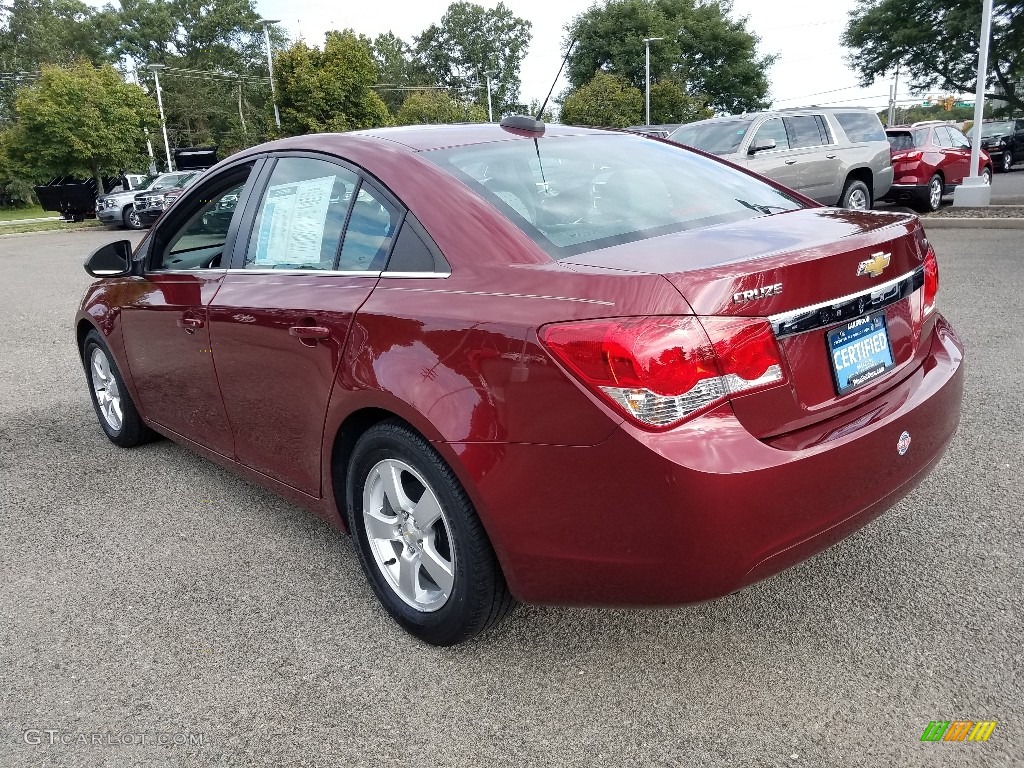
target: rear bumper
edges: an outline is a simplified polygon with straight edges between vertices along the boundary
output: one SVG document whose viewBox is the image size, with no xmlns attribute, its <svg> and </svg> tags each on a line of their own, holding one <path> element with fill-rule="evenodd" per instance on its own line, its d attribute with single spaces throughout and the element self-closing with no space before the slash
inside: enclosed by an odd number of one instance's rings
<svg viewBox="0 0 1024 768">
<path fill-rule="evenodd" d="M 902 200 L 906 200 L 923 198 L 927 198 L 929 193 L 928 184 L 904 183 L 893 183 L 886 195 L 882 199 L 888 202 L 896 202 Z"/>
<path fill-rule="evenodd" d="M 616 605 L 666 605 L 714 599 L 770 576 L 826 548 L 884 512 L 915 487 L 941 457 L 958 426 L 963 386 L 962 346 L 951 327 L 938 316 L 922 366 L 899 384 L 828 426 L 836 436 L 809 442 L 810 447 L 784 451 L 751 436 L 726 406 L 666 433 L 651 434 L 624 424 L 607 441 L 592 447 L 474 444 L 451 444 L 473 483 L 472 491 L 515 596 L 527 602 Z M 911 437 L 910 449 L 900 456 L 896 446 L 905 430 Z M 809 444 L 790 438 L 788 445 Z"/>
</svg>

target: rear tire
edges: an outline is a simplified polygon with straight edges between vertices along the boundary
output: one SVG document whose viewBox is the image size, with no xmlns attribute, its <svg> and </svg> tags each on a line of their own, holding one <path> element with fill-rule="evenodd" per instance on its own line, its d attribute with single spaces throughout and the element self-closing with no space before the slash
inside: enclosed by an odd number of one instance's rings
<svg viewBox="0 0 1024 768">
<path fill-rule="evenodd" d="M 866 184 L 862 181 L 855 179 L 849 179 L 845 186 L 840 201 L 840 207 L 852 210 L 870 210 L 872 206 L 871 193 Z"/>
<path fill-rule="evenodd" d="M 991 167 L 986 166 L 982 169 L 981 176 L 982 180 L 985 185 L 991 185 L 992 181 L 993 172 Z"/>
<path fill-rule="evenodd" d="M 113 357 L 99 332 L 93 329 L 86 335 L 82 349 L 82 356 L 92 402 L 100 425 L 109 440 L 122 448 L 131 448 L 151 440 L 156 436 L 143 422 L 133 402 Z"/>
<path fill-rule="evenodd" d="M 346 516 L 361 565 L 375 594 L 392 618 L 409 633 L 432 645 L 449 646 L 464 642 L 502 620 L 514 604 L 488 537 L 468 497 L 452 470 L 426 440 L 403 424 L 387 420 L 370 428 L 355 444 L 347 472 Z"/>
<path fill-rule="evenodd" d="M 944 191 L 944 182 L 940 174 L 934 174 L 931 178 L 922 198 L 916 203 L 915 207 L 922 212 L 933 212 L 939 209 Z"/>
</svg>

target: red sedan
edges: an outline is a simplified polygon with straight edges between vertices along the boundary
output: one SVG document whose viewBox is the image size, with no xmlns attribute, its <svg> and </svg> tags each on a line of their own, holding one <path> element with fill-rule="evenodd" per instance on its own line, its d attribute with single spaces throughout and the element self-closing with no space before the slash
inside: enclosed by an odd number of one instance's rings
<svg viewBox="0 0 1024 768">
<path fill-rule="evenodd" d="M 924 478 L 942 454 L 958 425 L 963 383 L 962 344 L 936 308 L 936 256 L 915 216 L 823 208 L 778 185 L 692 150 L 627 133 L 547 126 L 520 117 L 489 125 L 413 127 L 285 139 L 232 155 L 173 203 L 133 253 L 127 240 L 98 249 L 85 266 L 95 277 L 77 316 L 77 338 L 100 425 L 115 445 L 133 447 L 160 433 L 295 501 L 351 534 L 369 582 L 384 606 L 405 629 L 432 644 L 457 644 L 498 621 L 514 602 L 665 605 L 713 599 L 765 578 L 827 547 L 888 509 Z"/>
</svg>

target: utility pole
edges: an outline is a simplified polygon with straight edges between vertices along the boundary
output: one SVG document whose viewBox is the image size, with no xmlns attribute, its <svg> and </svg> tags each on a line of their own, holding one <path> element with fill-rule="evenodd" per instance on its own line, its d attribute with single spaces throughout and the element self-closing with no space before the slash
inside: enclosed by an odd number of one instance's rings
<svg viewBox="0 0 1024 768">
<path fill-rule="evenodd" d="M 645 45 L 645 125 L 651 125 L 650 110 L 650 42 L 659 41 L 665 39 L 660 37 L 653 38 L 644 38 L 643 41 Z"/>
<path fill-rule="evenodd" d="M 243 132 L 243 136 L 247 136 L 247 131 L 242 106 L 242 81 L 239 77 L 238 84 L 238 107 L 242 130 Z"/>
<path fill-rule="evenodd" d="M 890 127 L 895 124 L 896 112 L 896 103 L 898 91 L 898 82 L 900 65 L 898 63 L 897 66 L 893 83 L 890 87 L 890 96 L 888 118 L 887 123 Z"/>
<path fill-rule="evenodd" d="M 280 115 L 276 99 L 276 87 L 274 83 L 273 73 L 271 41 L 270 36 L 269 25 L 279 23 L 280 20 L 261 19 L 260 22 L 263 25 L 268 65 L 276 125 L 280 131 L 281 125 Z"/>
<path fill-rule="evenodd" d="M 981 137 L 988 64 L 989 42 L 991 34 L 991 23 L 993 0 L 983 0 L 983 13 L 980 33 L 974 123 L 972 130 L 970 169 L 970 175 L 955 189 L 953 205 L 957 207 L 988 206 L 991 200 L 991 187 L 978 174 L 978 167 L 980 159 Z"/>
<path fill-rule="evenodd" d="M 492 100 L 491 87 L 491 77 L 497 74 L 496 70 L 491 69 L 485 71 L 484 74 L 486 78 L 488 114 L 488 121 L 493 122 Z"/>
<path fill-rule="evenodd" d="M 155 87 L 161 121 L 166 154 L 167 166 L 168 171 L 173 171 L 174 169 L 170 151 L 164 111 L 162 103 L 162 93 L 159 78 L 159 71 L 165 68 L 165 65 L 159 64 L 151 64 L 147 66 L 154 73 L 155 81 Z"/>
</svg>

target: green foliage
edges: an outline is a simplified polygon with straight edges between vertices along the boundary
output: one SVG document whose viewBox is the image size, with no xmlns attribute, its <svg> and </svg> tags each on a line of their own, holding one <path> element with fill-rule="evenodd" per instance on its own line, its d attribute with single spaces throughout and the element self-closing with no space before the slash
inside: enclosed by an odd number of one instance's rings
<svg viewBox="0 0 1024 768">
<path fill-rule="evenodd" d="M 776 57 L 757 55 L 758 38 L 746 28 L 746 19 L 732 20 L 730 0 L 704 2 L 700 0 L 603 0 L 575 18 L 568 28 L 568 39 L 578 41 L 569 59 L 567 73 L 572 89 L 580 88 L 598 70 L 619 76 L 632 86 L 643 90 L 645 78 L 645 38 L 663 37 L 651 43 L 651 76 L 653 84 L 670 79 L 702 107 L 729 114 L 767 108 L 768 81 L 766 74 Z"/>
<path fill-rule="evenodd" d="M 455 2 L 450 5 L 440 23 L 429 27 L 415 39 L 417 57 L 433 84 L 445 86 L 485 107 L 487 103 L 486 79 L 483 73 L 488 70 L 496 71 L 491 83 L 493 108 L 496 115 L 503 114 L 508 106 L 518 102 L 520 83 L 520 64 L 531 39 L 531 22 L 515 16 L 502 1 L 491 10 L 470 2 Z"/>
<path fill-rule="evenodd" d="M 10 159 L 9 152 L 12 131 L 8 129 L 0 133 L 0 207 L 8 207 L 21 208 L 35 204 L 33 179 L 25 175 L 26 171 Z M 34 181 L 43 181 L 43 179 L 38 179 Z"/>
<path fill-rule="evenodd" d="M 897 106 L 895 125 L 904 125 L 927 120 L 935 120 L 960 122 L 973 120 L 974 107 L 954 107 L 948 111 L 941 105 L 924 106 L 923 105 L 906 106 Z M 883 109 L 878 114 L 883 125 L 887 123 L 888 111 Z M 990 104 L 986 104 L 984 114 L 986 118 L 991 116 L 993 111 Z"/>
<path fill-rule="evenodd" d="M 560 117 L 562 123 L 569 124 L 622 128 L 641 123 L 643 119 L 644 97 L 641 91 L 628 83 L 625 78 L 598 71 L 592 80 L 571 93 L 563 102 Z"/>
<path fill-rule="evenodd" d="M 343 131 L 387 125 L 390 121 L 390 114 L 381 97 L 370 87 L 378 82 L 377 67 L 365 38 L 361 39 L 352 30 L 328 32 L 323 49 L 312 48 L 299 41 L 276 57 L 275 68 L 283 130 L 290 135 L 329 131 Z"/>
<path fill-rule="evenodd" d="M 675 81 L 666 79 L 651 86 L 650 98 L 651 124 L 663 124 L 686 123 L 709 118 L 713 116 L 713 111 L 704 104 L 703 100 L 689 96 Z"/>
<path fill-rule="evenodd" d="M 541 100 L 532 98 L 525 113 L 530 116 L 536 116 L 541 105 Z M 540 118 L 543 122 L 548 123 L 554 122 L 555 118 L 552 109 L 546 106 L 544 111 Z"/>
<path fill-rule="evenodd" d="M 14 168 L 26 176 L 37 177 L 65 175 L 90 176 L 98 180 L 104 175 L 118 175 L 126 170 L 143 166 L 145 161 L 144 127 L 155 129 L 159 124 L 155 104 L 140 87 L 125 83 L 118 72 L 108 65 L 97 68 L 85 61 L 68 67 L 44 66 L 36 84 L 19 90 L 16 103 L 17 122 L 7 135 L 6 152 Z"/>
<path fill-rule="evenodd" d="M 394 118 L 397 125 L 430 124 L 477 122 L 486 122 L 488 116 L 485 108 L 475 103 L 466 104 L 455 100 L 447 92 L 437 89 L 411 92 Z"/>
<path fill-rule="evenodd" d="M 380 34 L 372 43 L 372 52 L 377 66 L 380 83 L 391 88 L 379 88 L 378 92 L 392 114 L 397 114 L 409 92 L 397 89 L 432 84 L 429 75 L 419 61 L 415 59 L 412 47 L 403 40 L 391 32 Z"/>
<path fill-rule="evenodd" d="M 956 92 L 971 92 L 975 90 L 979 31 L 981 26 L 982 0 L 858 0 L 842 39 L 843 45 L 854 50 L 849 60 L 865 86 L 895 70 L 897 66 L 912 78 L 912 87 L 919 91 L 939 88 Z M 1018 110 L 1024 109 L 1024 0 L 994 0 L 987 87 L 1000 86 L 1003 94 L 991 92 L 987 96 Z"/>
</svg>

